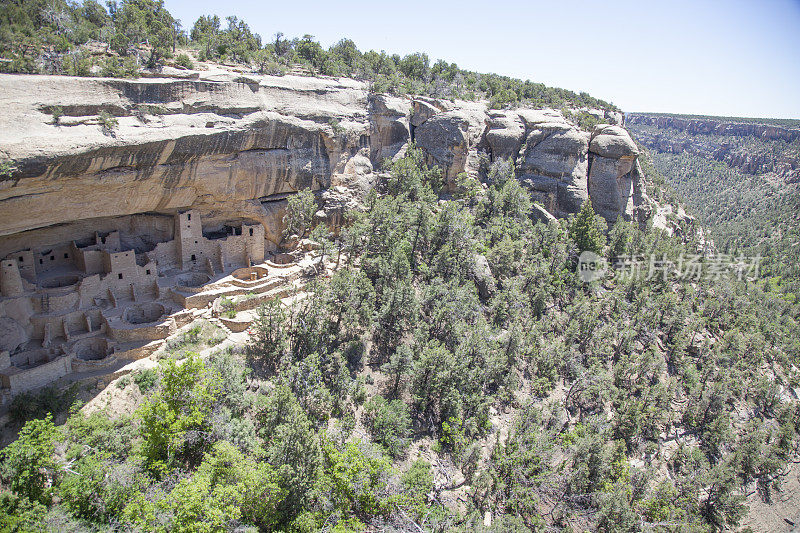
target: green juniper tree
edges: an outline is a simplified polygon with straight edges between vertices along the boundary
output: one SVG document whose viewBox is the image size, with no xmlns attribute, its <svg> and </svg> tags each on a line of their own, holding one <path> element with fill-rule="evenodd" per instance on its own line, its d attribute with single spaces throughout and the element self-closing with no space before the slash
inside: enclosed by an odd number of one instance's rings
<svg viewBox="0 0 800 533">
<path fill-rule="evenodd" d="M 582 205 L 580 210 L 570 223 L 569 234 L 579 251 L 590 251 L 597 254 L 601 254 L 605 245 L 604 225 L 595 213 L 590 200 L 586 200 Z"/>
</svg>

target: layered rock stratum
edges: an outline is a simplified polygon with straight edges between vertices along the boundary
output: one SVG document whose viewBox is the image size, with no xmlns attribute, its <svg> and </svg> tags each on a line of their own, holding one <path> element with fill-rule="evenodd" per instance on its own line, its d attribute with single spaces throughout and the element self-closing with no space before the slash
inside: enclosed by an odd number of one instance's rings
<svg viewBox="0 0 800 533">
<path fill-rule="evenodd" d="M 20 249 L 84 237 L 96 231 L 120 230 L 148 242 L 171 238 L 170 229 L 161 227 L 158 216 L 192 208 L 203 216 L 204 229 L 242 218 L 263 223 L 268 247 L 280 242 L 283 198 L 304 187 L 327 191 L 331 202 L 347 203 L 346 195 L 367 189 L 383 161 L 400 156 L 412 141 L 424 150 L 431 164 L 440 165 L 451 186 L 462 171 L 478 176 L 493 159 L 514 159 L 519 179 L 529 185 L 545 208 L 556 217 L 574 213 L 588 197 L 605 219 L 642 217 L 636 210 L 648 208 L 635 146 L 623 127 L 602 124 L 592 132 L 582 131 L 554 110 L 489 110 L 487 104 L 371 94 L 367 83 L 348 79 L 245 75 L 223 70 L 179 73 L 179 77 L 123 79 L 0 75 L 0 159 L 13 161 L 18 170 L 0 181 L 0 256 Z M 102 123 L 104 114 L 112 116 L 119 124 Z"/>
</svg>

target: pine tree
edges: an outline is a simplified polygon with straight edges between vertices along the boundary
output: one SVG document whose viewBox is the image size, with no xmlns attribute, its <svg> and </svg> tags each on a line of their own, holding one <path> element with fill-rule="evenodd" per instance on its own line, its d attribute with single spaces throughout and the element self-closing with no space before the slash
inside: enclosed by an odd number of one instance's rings
<svg viewBox="0 0 800 533">
<path fill-rule="evenodd" d="M 604 228 L 602 223 L 595 214 L 590 200 L 587 200 L 582 206 L 579 212 L 571 223 L 569 233 L 571 238 L 575 243 L 580 251 L 591 251 L 600 255 L 605 244 Z"/>
</svg>

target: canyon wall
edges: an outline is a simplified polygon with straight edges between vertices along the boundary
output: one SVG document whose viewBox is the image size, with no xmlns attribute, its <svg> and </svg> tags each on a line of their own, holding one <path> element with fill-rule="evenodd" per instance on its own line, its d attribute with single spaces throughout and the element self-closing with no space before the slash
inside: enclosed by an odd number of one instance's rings
<svg viewBox="0 0 800 533">
<path fill-rule="evenodd" d="M 590 196 L 598 212 L 612 222 L 619 216 L 636 219 L 647 208 L 634 144 L 623 127 L 607 125 L 586 133 L 564 119 L 559 112 L 548 110 L 497 111 L 479 103 L 371 94 L 366 83 L 350 79 L 256 76 L 217 70 L 200 72 L 176 71 L 169 77 L 132 80 L 54 76 L 0 75 L 0 160 L 12 161 L 18 169 L 0 177 L 0 257 L 23 248 L 50 246 L 60 242 L 91 237 L 95 231 L 119 231 L 145 248 L 173 237 L 164 217 L 189 208 L 201 214 L 209 231 L 234 219 L 261 222 L 269 248 L 279 242 L 284 197 L 305 187 L 329 192 L 320 196 L 335 204 L 369 188 L 382 161 L 400 156 L 412 140 L 425 151 L 430 163 L 441 166 L 451 186 L 459 172 L 482 173 L 493 159 L 510 158 L 516 162 L 517 175 L 555 217 L 573 213 Z"/>
<path fill-rule="evenodd" d="M 689 152 L 725 163 L 748 174 L 774 173 L 788 183 L 800 183 L 800 129 L 767 124 L 729 121 L 718 119 L 694 118 L 633 113 L 626 116 L 627 125 L 641 143 L 654 150 L 677 154 Z"/>
</svg>

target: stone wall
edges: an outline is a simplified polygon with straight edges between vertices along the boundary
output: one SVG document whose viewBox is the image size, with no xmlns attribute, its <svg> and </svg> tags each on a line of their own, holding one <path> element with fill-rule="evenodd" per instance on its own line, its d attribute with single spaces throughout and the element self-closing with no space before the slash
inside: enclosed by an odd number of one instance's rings
<svg viewBox="0 0 800 533">
<path fill-rule="evenodd" d="M 206 263 L 205 268 L 218 273 L 264 261 L 264 228 L 261 224 L 236 221 L 223 226 L 224 232 L 211 232 L 212 238 L 204 236 L 201 216 L 192 210 L 175 214 L 173 218 L 176 229 L 160 235 L 176 235 L 176 239 L 148 245 L 152 248 L 142 254 L 124 247 L 125 235 L 116 230 L 103 234 L 96 232 L 89 238 L 39 249 L 15 250 L 0 262 L 0 327 L 4 328 L 0 349 L 11 351 L 14 362 L 11 367 L 44 365 L 44 369 L 33 372 L 34 377 L 58 367 L 44 361 L 22 361 L 26 354 L 35 357 L 47 352 L 35 347 L 60 349 L 78 339 L 100 333 L 123 343 L 162 340 L 176 328 L 175 321 L 167 316 L 171 310 L 153 301 L 169 294 L 169 286 L 188 276 L 203 276 L 202 284 L 211 280 L 198 263 Z M 163 315 L 137 323 L 126 321 L 128 310 L 148 305 L 159 306 Z M 189 269 L 185 274 L 163 277 L 164 288 L 159 286 L 160 267 L 168 271 L 180 270 L 182 264 Z M 28 281 L 22 277 L 22 270 L 33 279 Z M 39 267 L 36 258 L 42 258 L 46 263 Z M 19 381 L 21 374 L 9 370 Z M 134 235 L 126 242 L 137 242 Z M 57 251 L 69 250 L 57 256 Z"/>
<path fill-rule="evenodd" d="M 68 374 L 72 371 L 71 361 L 71 357 L 67 355 L 62 355 L 53 360 L 29 369 L 20 369 L 14 366 L 9 367 L 5 369 L 0 369 L 0 383 L 13 395 L 33 389 L 45 386 L 55 380 Z"/>
</svg>

